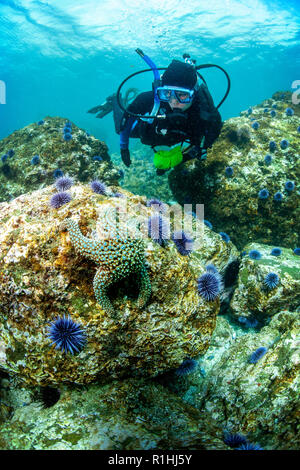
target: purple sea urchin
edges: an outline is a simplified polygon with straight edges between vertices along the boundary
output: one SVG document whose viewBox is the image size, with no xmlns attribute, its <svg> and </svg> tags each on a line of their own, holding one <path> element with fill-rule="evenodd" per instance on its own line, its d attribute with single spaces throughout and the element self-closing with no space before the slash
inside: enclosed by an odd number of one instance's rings
<svg viewBox="0 0 300 470">
<path fill-rule="evenodd" d="M 272 249 L 270 254 L 274 256 L 280 256 L 282 252 L 282 250 L 281 249 L 276 247 L 277 248 L 274 248 Z"/>
<path fill-rule="evenodd" d="M 64 174 L 62 170 L 60 169 L 56 169 L 55 171 L 54 169 L 53 175 L 55 179 L 63 176 Z"/>
<path fill-rule="evenodd" d="M 150 198 L 152 199 L 147 200 L 146 205 L 147 207 L 151 207 L 152 208 L 156 211 L 158 212 L 165 213 L 167 212 L 167 205 L 160 200 L 155 198 Z"/>
<path fill-rule="evenodd" d="M 34 165 L 38 165 L 40 163 L 40 159 L 39 155 L 34 155 L 31 160 L 31 164 Z"/>
<path fill-rule="evenodd" d="M 212 264 L 207 264 L 205 268 L 207 272 L 210 272 L 215 274 L 219 274 L 218 271 L 218 269 Z"/>
<path fill-rule="evenodd" d="M 279 281 L 279 277 L 276 273 L 272 272 L 270 272 L 265 276 L 264 281 L 263 281 L 266 288 L 270 290 L 274 289 L 278 285 Z"/>
<path fill-rule="evenodd" d="M 72 138 L 72 134 L 68 133 L 64 133 L 63 138 L 65 141 L 70 141 Z"/>
<path fill-rule="evenodd" d="M 107 191 L 107 187 L 106 184 L 98 180 L 95 180 L 91 182 L 90 186 L 94 193 L 100 194 L 105 195 Z"/>
<path fill-rule="evenodd" d="M 274 201 L 278 202 L 282 201 L 283 197 L 282 193 L 280 192 L 276 192 L 274 195 Z"/>
<path fill-rule="evenodd" d="M 287 139 L 283 139 L 282 141 L 281 139 L 280 145 L 281 149 L 285 150 L 286 149 L 289 147 L 289 141 Z"/>
<path fill-rule="evenodd" d="M 211 301 L 215 300 L 218 296 L 220 292 L 221 286 L 220 277 L 215 274 L 211 272 L 205 272 L 204 274 L 199 277 L 197 281 L 198 287 L 198 293 L 207 301 Z"/>
<path fill-rule="evenodd" d="M 100 156 L 96 155 L 92 157 L 92 160 L 95 161 L 99 162 L 103 161 L 103 158 Z M 120 169 L 119 171 L 121 171 Z"/>
<path fill-rule="evenodd" d="M 203 220 L 204 224 L 210 229 L 212 229 L 212 225 L 211 222 L 210 222 L 207 220 Z"/>
<path fill-rule="evenodd" d="M 261 448 L 258 444 L 246 443 L 247 444 L 243 444 L 237 448 L 235 449 L 238 450 L 263 450 L 263 448 Z"/>
<path fill-rule="evenodd" d="M 179 230 L 172 233 L 171 238 L 174 243 L 176 247 L 178 252 L 183 256 L 186 256 L 190 254 L 193 250 L 193 243 L 194 241 L 191 236 L 182 230 Z"/>
<path fill-rule="evenodd" d="M 269 196 L 269 191 L 266 189 L 261 189 L 258 194 L 259 199 L 262 199 L 263 200 L 268 198 Z"/>
<path fill-rule="evenodd" d="M 229 235 L 224 232 L 220 232 L 219 234 L 221 235 L 223 242 L 224 240 L 227 244 L 230 240 L 230 239 Z"/>
<path fill-rule="evenodd" d="M 289 116 L 293 116 L 294 114 L 294 110 L 292 108 L 288 107 L 285 111 L 286 115 Z"/>
<path fill-rule="evenodd" d="M 261 259 L 262 255 L 261 254 L 258 250 L 250 250 L 249 253 L 249 258 L 255 260 Z"/>
<path fill-rule="evenodd" d="M 267 350 L 267 348 L 265 347 L 259 347 L 257 350 L 252 353 L 249 359 L 249 363 L 254 364 L 255 364 L 266 354 Z"/>
<path fill-rule="evenodd" d="M 159 244 L 159 245 L 164 246 L 166 242 L 170 237 L 170 227 L 168 221 L 160 215 L 159 214 L 155 214 L 151 216 L 150 216 L 148 220 L 148 235 L 151 239 Z"/>
<path fill-rule="evenodd" d="M 58 192 L 53 195 L 50 200 L 50 206 L 55 209 L 57 209 L 61 207 L 63 205 L 70 202 L 72 198 L 70 194 L 65 192 Z"/>
<path fill-rule="evenodd" d="M 228 166 L 230 167 L 226 167 L 225 169 L 225 173 L 227 177 L 229 177 L 233 176 L 234 171 L 232 167 Z"/>
<path fill-rule="evenodd" d="M 238 433 L 235 434 L 226 432 L 225 434 L 224 432 L 223 442 L 227 445 L 232 448 L 235 448 L 241 445 L 246 444 L 247 444 L 247 439 L 242 435 Z"/>
<path fill-rule="evenodd" d="M 84 346 L 86 342 L 86 336 L 84 330 L 81 325 L 75 322 L 69 317 L 64 316 L 62 317 L 57 317 L 56 320 L 52 322 L 48 329 L 49 331 L 47 335 L 50 339 L 55 347 L 66 353 L 69 352 L 73 354 L 80 351 Z"/>
<path fill-rule="evenodd" d="M 73 179 L 67 176 L 63 176 L 58 178 L 57 177 L 55 184 L 56 188 L 60 191 L 64 191 L 70 189 L 70 188 L 73 184 Z"/>
<path fill-rule="evenodd" d="M 285 184 L 285 189 L 290 192 L 291 191 L 293 191 L 295 187 L 295 183 L 292 181 L 287 181 Z"/>
<path fill-rule="evenodd" d="M 182 364 L 175 370 L 175 374 L 178 376 L 184 376 L 193 372 L 197 367 L 197 361 L 193 359 L 187 359 L 182 362 Z"/>
<path fill-rule="evenodd" d="M 267 165 L 271 164 L 272 160 L 272 156 L 268 154 L 267 154 L 264 159 L 265 164 Z"/>
<path fill-rule="evenodd" d="M 205 266 L 206 272 L 211 273 L 219 280 L 219 286 L 220 292 L 222 288 L 223 290 L 223 283 L 221 274 L 219 273 L 217 268 L 212 264 L 209 264 Z"/>
</svg>

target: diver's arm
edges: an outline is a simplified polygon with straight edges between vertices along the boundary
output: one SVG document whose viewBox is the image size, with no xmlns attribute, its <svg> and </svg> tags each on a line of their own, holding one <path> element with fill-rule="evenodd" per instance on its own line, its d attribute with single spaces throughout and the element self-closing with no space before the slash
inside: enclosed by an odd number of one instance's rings
<svg viewBox="0 0 300 470">
<path fill-rule="evenodd" d="M 129 143 L 129 139 L 131 130 L 134 122 L 135 122 L 136 118 L 133 116 L 128 116 L 128 118 L 126 119 L 124 124 L 120 133 L 120 149 L 128 149 Z"/>
<path fill-rule="evenodd" d="M 137 119 L 133 116 L 128 116 L 126 120 L 125 118 L 125 123 L 120 134 L 120 151 L 122 160 L 124 164 L 128 167 L 130 166 L 131 162 L 129 148 L 129 139 L 132 128 L 133 125 L 136 120 Z"/>
<path fill-rule="evenodd" d="M 207 149 L 211 147 L 220 134 L 223 124 L 220 113 L 217 109 L 215 109 L 215 113 L 212 114 L 212 118 L 208 121 L 206 126 L 205 133 L 204 132 L 205 137 L 203 147 Z"/>
<path fill-rule="evenodd" d="M 129 142 L 130 134 L 132 130 L 135 125 L 136 117 L 125 113 L 123 119 L 121 126 L 120 139 L 120 149 L 121 157 L 125 165 L 129 167 L 131 163 L 130 157 L 129 146 Z M 133 102 L 128 106 L 128 110 L 136 114 L 143 114 L 148 111 L 149 103 L 151 106 L 153 96 L 151 92 L 144 92 L 137 96 Z"/>
<path fill-rule="evenodd" d="M 200 100 L 199 116 L 202 121 L 204 130 L 204 135 L 205 139 L 202 147 L 206 148 L 206 149 L 211 147 L 219 135 L 221 131 L 223 125 L 221 116 L 218 110 L 215 106 L 211 95 L 206 85 L 202 83 L 198 92 Z"/>
</svg>

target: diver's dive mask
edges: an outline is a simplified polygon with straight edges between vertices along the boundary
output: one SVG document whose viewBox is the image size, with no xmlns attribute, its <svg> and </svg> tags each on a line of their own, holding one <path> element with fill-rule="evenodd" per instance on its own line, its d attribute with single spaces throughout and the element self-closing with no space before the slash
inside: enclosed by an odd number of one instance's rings
<svg viewBox="0 0 300 470">
<path fill-rule="evenodd" d="M 189 103 L 192 101 L 194 94 L 195 91 L 190 89 L 173 86 L 168 86 L 166 85 L 162 87 L 157 87 L 157 94 L 160 101 L 168 102 L 173 97 L 175 97 L 178 101 L 179 102 L 183 104 Z"/>
</svg>

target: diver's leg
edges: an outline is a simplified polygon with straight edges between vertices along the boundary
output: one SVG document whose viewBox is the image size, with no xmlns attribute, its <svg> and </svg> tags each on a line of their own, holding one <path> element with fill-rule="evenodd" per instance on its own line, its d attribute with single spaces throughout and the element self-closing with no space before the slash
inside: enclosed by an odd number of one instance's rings
<svg viewBox="0 0 300 470">
<path fill-rule="evenodd" d="M 100 113 L 95 117 L 99 118 L 102 118 L 108 114 L 113 110 L 112 104 L 113 98 L 116 95 L 111 95 L 106 98 L 105 102 L 87 111 L 88 113 L 92 113 L 94 114 L 98 112 Z"/>
</svg>

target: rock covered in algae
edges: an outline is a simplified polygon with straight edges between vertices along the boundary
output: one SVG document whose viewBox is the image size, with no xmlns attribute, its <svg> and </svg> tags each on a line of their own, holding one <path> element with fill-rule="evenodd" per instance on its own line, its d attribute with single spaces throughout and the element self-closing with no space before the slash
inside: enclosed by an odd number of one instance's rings
<svg viewBox="0 0 300 470">
<path fill-rule="evenodd" d="M 207 422 L 211 419 L 228 432 L 244 434 L 249 442 L 259 444 L 265 450 L 280 450 L 299 449 L 299 408 L 300 386 L 299 365 L 300 361 L 299 346 L 299 313 L 285 310 L 278 313 L 272 318 L 269 324 L 257 332 L 233 328 L 224 317 L 219 316 L 209 349 L 199 360 L 199 370 L 203 373 L 193 376 L 190 388 L 182 393 L 182 399 L 206 415 Z M 266 348 L 265 354 L 258 354 L 258 361 L 251 363 L 250 358 L 258 348 Z"/>
<path fill-rule="evenodd" d="M 0 141 L 0 201 L 10 200 L 19 195 L 52 184 L 58 170 L 82 182 L 86 182 L 93 178 L 98 178 L 110 184 L 116 184 L 120 176 L 118 171 L 112 164 L 108 153 L 108 149 L 105 143 L 88 134 L 73 123 L 69 123 L 72 134 L 70 140 L 64 140 L 64 127 L 67 120 L 59 117 L 46 117 L 41 125 L 33 123 L 17 131 Z"/>
<path fill-rule="evenodd" d="M 245 247 L 245 256 L 243 256 L 240 266 L 238 277 L 238 283 L 230 303 L 231 313 L 237 318 L 249 317 L 264 321 L 268 317 L 272 316 L 282 309 L 285 308 L 292 310 L 296 308 L 300 305 L 300 269 L 299 256 L 295 255 L 291 249 L 280 247 L 281 255 L 277 256 L 272 255 L 273 246 L 252 243 Z M 278 278 L 278 282 L 276 286 L 268 285 L 265 278 L 273 272 Z M 251 251 L 258 252 L 262 255 L 260 259 L 250 259 Z"/>
<path fill-rule="evenodd" d="M 300 105 L 291 105 L 291 93 L 276 95 L 260 104 L 251 108 L 251 112 L 242 112 L 241 116 L 228 119 L 224 124 L 221 134 L 209 151 L 206 161 L 190 161 L 180 165 L 169 173 L 169 183 L 174 197 L 181 205 L 188 201 L 196 204 L 205 203 L 205 218 L 212 222 L 215 231 L 225 231 L 239 249 L 251 241 L 294 248 L 299 245 L 300 221 L 299 206 L 299 192 L 300 170 L 299 162 L 300 142 L 298 129 L 300 122 Z M 268 196 L 264 198 L 259 196 L 260 191 L 266 189 Z M 295 111 L 290 117 L 286 111 L 290 107 Z M 293 183 L 294 189 L 290 190 L 286 185 L 289 181 Z M 255 121 L 260 125 L 256 130 L 252 126 Z M 275 142 L 276 146 L 270 148 L 270 142 Z M 270 111 L 276 112 L 274 118 Z"/>
<path fill-rule="evenodd" d="M 62 388 L 59 401 L 51 407 L 45 409 L 42 404 L 34 400 L 25 406 L 16 407 L 12 418 L 0 427 L 0 449 L 47 450 L 134 450 L 165 449 L 191 449 L 216 450 L 227 449 L 222 440 L 222 430 L 212 422 L 206 423 L 198 410 L 182 402 L 180 398 L 170 393 L 163 386 L 138 379 L 130 379 L 122 383 L 116 381 L 104 386 L 95 385 L 74 389 Z"/>
<path fill-rule="evenodd" d="M 198 294 L 196 280 L 204 271 L 206 262 L 214 262 L 225 269 L 228 262 L 238 254 L 232 243 L 227 244 L 199 221 L 192 221 L 198 226 L 200 235 L 195 241 L 195 252 L 189 256 L 181 256 L 171 240 L 164 248 L 149 238 L 145 238 L 145 256 L 151 287 L 151 296 L 145 307 L 141 309 L 137 306 L 138 288 L 138 278 L 134 274 L 112 285 L 107 294 L 117 315 L 113 318 L 97 303 L 92 286 L 98 264 L 75 252 L 64 222 L 68 217 L 78 222 L 82 234 L 88 238 L 97 237 L 101 223 L 101 210 L 102 206 L 120 207 L 125 203 L 128 216 L 128 224 L 136 228 L 136 224 L 144 225 L 154 209 L 146 206 L 146 199 L 123 191 L 123 198 L 93 193 L 90 187 L 80 184 L 70 188 L 71 202 L 55 209 L 49 206 L 49 200 L 55 191 L 54 187 L 48 187 L 0 204 L 0 221 L 2 229 L 0 233 L 0 335 L 1 367 L 27 384 L 36 385 L 59 384 L 63 382 L 88 383 L 104 377 L 118 378 L 128 375 L 154 376 L 163 371 L 179 366 L 185 358 L 201 354 L 206 351 L 214 328 L 220 302 L 218 298 L 208 303 Z M 51 345 L 47 335 L 49 323 L 64 315 L 69 316 L 83 327 L 87 337 L 86 346 L 79 354 L 67 354 Z M 108 188 L 107 194 L 111 194 L 118 188 Z"/>
</svg>

